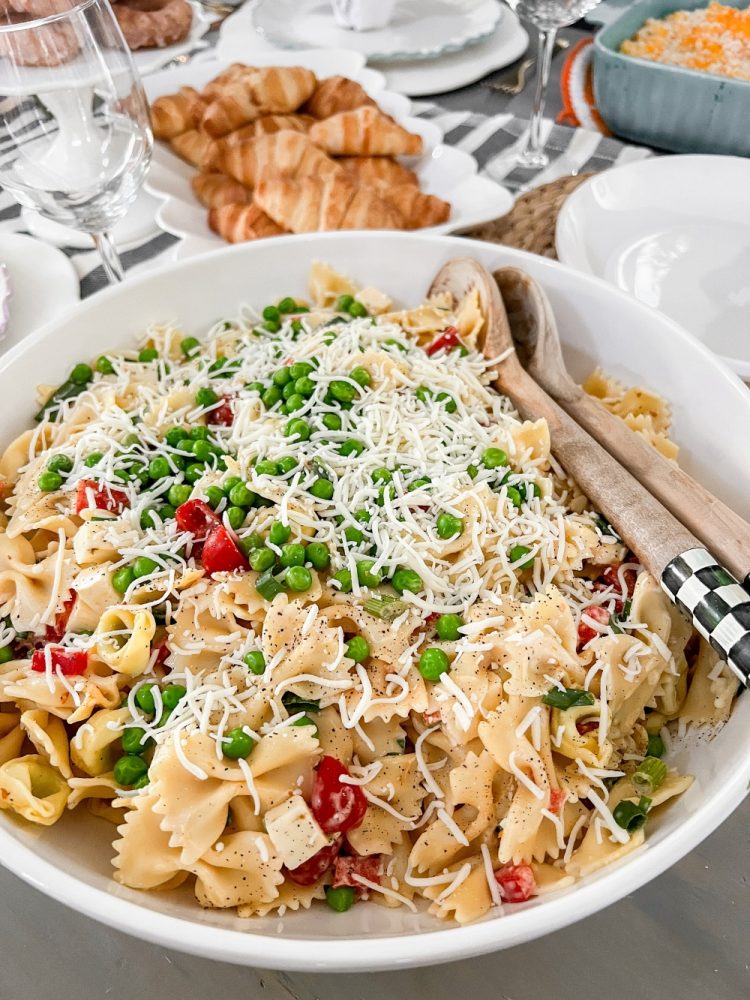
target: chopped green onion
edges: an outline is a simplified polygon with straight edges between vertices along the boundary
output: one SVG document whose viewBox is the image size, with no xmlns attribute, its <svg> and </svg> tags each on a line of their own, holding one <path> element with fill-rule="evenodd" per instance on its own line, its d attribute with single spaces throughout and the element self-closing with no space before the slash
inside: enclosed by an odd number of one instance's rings
<svg viewBox="0 0 750 1000">
<path fill-rule="evenodd" d="M 614 809 L 612 815 L 618 825 L 630 833 L 634 832 L 643 827 L 646 822 L 652 799 L 642 795 L 637 804 L 627 799 L 619 803 Z"/>
<path fill-rule="evenodd" d="M 300 712 L 320 712 L 320 705 L 319 701 L 305 698 L 291 691 L 287 691 L 282 696 L 282 703 L 290 715 Z"/>
<path fill-rule="evenodd" d="M 408 604 L 398 598 L 387 595 L 367 597 L 362 604 L 363 609 L 369 614 L 381 620 L 389 622 L 394 620 L 400 616 L 408 608 Z"/>
<path fill-rule="evenodd" d="M 542 698 L 542 702 L 547 705 L 561 710 L 565 710 L 576 707 L 590 706 L 595 704 L 595 700 L 594 696 L 591 692 L 579 689 L 567 688 L 562 690 L 554 685 Z"/>
<path fill-rule="evenodd" d="M 667 775 L 667 765 L 657 757 L 646 757 L 640 764 L 632 776 L 632 782 L 637 791 L 642 794 L 650 795 L 662 785 Z"/>
<path fill-rule="evenodd" d="M 266 601 L 272 601 L 276 596 L 284 591 L 284 587 L 282 583 L 275 578 L 270 571 L 260 576 L 255 584 L 256 590 Z"/>
<path fill-rule="evenodd" d="M 661 758 L 665 754 L 666 748 L 663 740 L 659 734 L 648 734 L 647 753 L 648 757 L 652 757 Z"/>
</svg>

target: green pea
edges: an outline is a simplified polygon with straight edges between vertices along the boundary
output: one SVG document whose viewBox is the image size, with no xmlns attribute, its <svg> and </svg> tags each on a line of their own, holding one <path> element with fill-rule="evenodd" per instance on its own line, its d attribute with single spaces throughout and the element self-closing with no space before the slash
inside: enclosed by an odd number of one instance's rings
<svg viewBox="0 0 750 1000">
<path fill-rule="evenodd" d="M 482 464 L 488 469 L 492 469 L 507 466 L 508 462 L 507 455 L 504 450 L 494 447 L 490 447 L 485 450 L 482 456 Z"/>
<path fill-rule="evenodd" d="M 283 567 L 303 566 L 305 561 L 305 546 L 299 543 L 287 543 L 282 547 L 280 561 Z"/>
<path fill-rule="evenodd" d="M 514 563 L 524 559 L 524 557 L 528 556 L 531 550 L 527 546 L 521 545 L 515 545 L 510 549 L 509 554 L 510 561 Z M 533 568 L 534 562 L 534 556 L 520 563 L 519 569 L 524 570 Z"/>
<path fill-rule="evenodd" d="M 325 897 L 327 905 L 336 912 L 341 913 L 348 911 L 354 903 L 356 898 L 356 893 L 354 888 L 349 886 L 338 886 L 340 887 L 327 886 L 325 889 Z"/>
<path fill-rule="evenodd" d="M 245 386 L 246 390 L 254 392 L 258 392 L 260 394 L 264 391 L 265 385 L 260 381 L 253 381 Z"/>
<path fill-rule="evenodd" d="M 160 507 L 158 511 L 159 518 L 163 522 L 174 518 L 176 512 L 173 506 L 165 504 Z"/>
<path fill-rule="evenodd" d="M 398 568 L 391 579 L 391 583 L 395 590 L 400 594 L 407 592 L 418 593 L 423 587 L 423 583 L 420 576 L 416 571 L 405 568 Z"/>
<path fill-rule="evenodd" d="M 306 441 L 310 439 L 311 431 L 309 424 L 303 418 L 292 418 L 287 424 L 285 428 L 285 436 L 290 437 L 295 436 L 301 441 Z"/>
<path fill-rule="evenodd" d="M 453 414 L 457 409 L 457 405 L 453 397 L 445 392 L 439 392 L 436 398 L 438 402 L 444 403 L 446 411 Z"/>
<path fill-rule="evenodd" d="M 117 760 L 113 768 L 113 777 L 116 783 L 120 787 L 128 787 L 132 786 L 148 772 L 148 764 L 144 761 L 142 757 L 134 754 L 126 754 Z"/>
<path fill-rule="evenodd" d="M 214 448 L 208 441 L 198 439 L 193 444 L 193 453 L 197 460 L 201 462 L 206 463 L 210 461 L 215 453 Z"/>
<path fill-rule="evenodd" d="M 277 308 L 279 313 L 283 314 L 294 313 L 297 309 L 297 305 L 294 299 L 290 297 L 284 297 L 278 304 Z"/>
<path fill-rule="evenodd" d="M 218 402 L 219 396 L 209 387 L 205 387 L 198 390 L 195 397 L 196 404 L 201 408 L 206 408 L 212 406 Z"/>
<path fill-rule="evenodd" d="M 362 636 L 356 635 L 346 643 L 346 655 L 355 662 L 363 662 L 370 654 L 370 648 L 366 639 Z"/>
<path fill-rule="evenodd" d="M 334 400 L 341 402 L 352 402 L 356 395 L 356 389 L 348 382 L 341 380 L 335 380 L 330 383 L 329 391 Z"/>
<path fill-rule="evenodd" d="M 512 486 L 507 486 L 506 489 L 508 498 L 513 505 L 518 509 L 522 505 L 523 499 L 519 490 Z"/>
<path fill-rule="evenodd" d="M 226 519 L 232 529 L 236 531 L 243 525 L 247 515 L 246 509 L 238 506 L 229 506 L 225 512 Z"/>
<path fill-rule="evenodd" d="M 171 447 L 177 447 L 181 441 L 185 438 L 186 433 L 184 429 L 179 427 L 172 427 L 167 432 L 165 436 L 165 442 Z"/>
<path fill-rule="evenodd" d="M 250 554 L 249 561 L 251 567 L 254 571 L 262 573 L 272 568 L 276 561 L 276 555 L 271 549 L 264 547 L 254 549 Z"/>
<path fill-rule="evenodd" d="M 292 378 L 295 382 L 299 379 L 307 376 L 314 371 L 313 365 L 306 362 L 296 362 L 291 365 L 289 370 Z"/>
<path fill-rule="evenodd" d="M 345 457 L 352 455 L 360 456 L 365 449 L 364 443 L 356 439 L 351 438 L 344 441 L 338 449 L 338 454 Z"/>
<path fill-rule="evenodd" d="M 234 760 L 247 758 L 253 749 L 255 743 L 254 739 L 241 728 L 236 728 L 229 731 L 224 737 L 222 741 L 222 751 L 224 756 L 230 759 Z"/>
<path fill-rule="evenodd" d="M 351 544 L 358 544 L 365 540 L 364 532 L 352 526 L 350 526 L 345 529 L 344 534 L 345 540 Z"/>
<path fill-rule="evenodd" d="M 279 474 L 287 474 L 297 468 L 298 463 L 295 457 L 290 455 L 282 457 L 278 462 Z"/>
<path fill-rule="evenodd" d="M 348 312 L 351 306 L 354 302 L 353 296 L 346 294 L 339 297 L 335 303 L 334 310 L 338 312 Z"/>
<path fill-rule="evenodd" d="M 371 383 L 371 377 L 369 371 L 365 368 L 357 365 L 350 373 L 350 377 L 362 387 L 368 387 Z"/>
<path fill-rule="evenodd" d="M 140 789 L 146 787 L 150 784 L 150 778 L 147 772 L 146 774 L 142 776 L 133 784 L 132 789 Z"/>
<path fill-rule="evenodd" d="M 269 529 L 268 538 L 270 542 L 276 545 L 282 545 L 287 542 L 291 534 L 291 527 L 279 521 L 274 521 Z"/>
<path fill-rule="evenodd" d="M 272 383 L 280 388 L 282 388 L 293 380 L 288 367 L 282 367 L 272 374 Z"/>
<path fill-rule="evenodd" d="M 70 375 L 69 380 L 77 385 L 86 385 L 92 381 L 93 377 L 93 373 L 92 369 L 88 364 L 80 363 L 74 367 Z"/>
<path fill-rule="evenodd" d="M 339 415 L 332 413 L 324 413 L 321 419 L 324 426 L 327 430 L 337 431 L 342 428 L 342 420 Z"/>
<path fill-rule="evenodd" d="M 369 524 L 372 516 L 370 512 L 365 509 L 361 509 L 353 514 L 356 521 L 363 523 Z"/>
<path fill-rule="evenodd" d="M 250 490 L 245 483 L 239 482 L 231 487 L 228 494 L 229 501 L 232 506 L 249 508 L 255 500 L 255 493 Z"/>
<path fill-rule="evenodd" d="M 305 399 L 301 394 L 294 392 L 289 397 L 286 402 L 286 412 L 290 414 L 305 407 Z"/>
<path fill-rule="evenodd" d="M 331 578 L 331 581 L 337 583 L 339 592 L 346 593 L 351 593 L 353 586 L 352 576 L 350 570 L 346 569 L 338 570 Z"/>
<path fill-rule="evenodd" d="M 238 476 L 234 475 L 226 478 L 223 483 L 222 486 L 224 492 L 227 497 L 233 488 L 237 485 L 242 483 L 244 481 Z"/>
<path fill-rule="evenodd" d="M 0 664 L 3 664 L 9 662 L 14 658 L 14 654 L 11 645 L 7 645 L 0 647 Z"/>
<path fill-rule="evenodd" d="M 94 452 L 88 455 L 84 461 L 84 465 L 89 468 L 93 468 L 95 466 L 101 461 L 103 457 L 103 453 L 99 452 Z"/>
<path fill-rule="evenodd" d="M 390 483 L 392 480 L 392 474 L 387 468 L 377 468 L 372 472 L 371 476 L 373 483 Z"/>
<path fill-rule="evenodd" d="M 423 487 L 431 484 L 431 479 L 427 477 L 423 477 L 415 480 L 409 485 L 408 490 L 409 492 L 417 490 Z"/>
<path fill-rule="evenodd" d="M 467 472 L 469 476 L 472 480 L 475 479 L 478 474 L 478 469 L 476 465 L 470 464 L 467 468 Z"/>
<path fill-rule="evenodd" d="M 424 386 L 419 386 L 415 392 L 416 397 L 422 402 L 425 403 L 433 396 L 432 390 Z"/>
<path fill-rule="evenodd" d="M 171 474 L 171 469 L 168 460 L 162 456 L 157 456 L 152 459 L 149 464 L 148 469 L 149 476 L 153 481 L 157 481 L 167 477 Z"/>
<path fill-rule="evenodd" d="M 279 331 L 281 326 L 280 321 L 274 320 L 267 320 L 262 323 L 264 329 L 268 332 L 275 333 Z"/>
<path fill-rule="evenodd" d="M 216 510 L 225 497 L 223 489 L 216 485 L 212 485 L 206 488 L 206 501 L 212 509 Z"/>
<path fill-rule="evenodd" d="M 255 464 L 255 471 L 257 475 L 278 476 L 280 471 L 278 463 L 271 460 L 261 460 Z"/>
<path fill-rule="evenodd" d="M 312 542 L 306 547 L 305 554 L 306 558 L 316 570 L 322 571 L 328 568 L 330 561 L 330 553 L 326 544 L 321 542 Z"/>
<path fill-rule="evenodd" d="M 200 346 L 200 343 L 197 338 L 190 336 L 192 337 L 187 337 L 181 340 L 180 344 L 180 348 L 185 357 L 190 358 L 196 353 Z"/>
<path fill-rule="evenodd" d="M 355 318 L 363 318 L 369 315 L 367 309 L 362 303 L 355 300 L 353 301 L 348 310 L 350 315 Z"/>
<path fill-rule="evenodd" d="M 58 472 L 47 470 L 40 474 L 38 481 L 39 489 L 45 492 L 52 492 L 58 490 L 62 484 L 62 478 Z"/>
<path fill-rule="evenodd" d="M 140 727 L 127 727 L 123 732 L 121 743 L 122 750 L 126 754 L 142 755 L 155 744 L 152 738 L 143 739 L 147 734 L 144 729 Z"/>
<path fill-rule="evenodd" d="M 191 463 L 186 467 L 184 474 L 186 481 L 191 484 L 194 484 L 200 480 L 203 476 L 205 471 L 204 466 L 198 463 Z"/>
<path fill-rule="evenodd" d="M 334 492 L 334 485 L 330 480 L 323 478 L 318 478 L 311 486 L 308 492 L 312 495 L 319 499 L 326 500 L 332 499 Z"/>
<path fill-rule="evenodd" d="M 136 559 L 133 564 L 132 571 L 135 578 L 139 578 L 153 574 L 159 569 L 159 564 L 154 560 L 148 557 L 143 556 Z"/>
<path fill-rule="evenodd" d="M 312 585 L 312 576 L 309 570 L 303 566 L 296 565 L 289 568 L 285 578 L 285 581 L 290 590 L 297 592 L 304 592 L 310 589 Z"/>
<path fill-rule="evenodd" d="M 245 556 L 248 557 L 255 549 L 262 548 L 263 544 L 263 540 L 259 534 L 254 532 L 249 535 L 238 540 L 238 546 Z"/>
<path fill-rule="evenodd" d="M 172 711 L 176 708 L 179 703 L 187 694 L 187 690 L 184 686 L 177 684 L 169 684 L 162 690 L 162 702 L 164 707 Z"/>
<path fill-rule="evenodd" d="M 135 575 L 132 567 L 128 566 L 124 566 L 117 570 L 112 574 L 111 581 L 114 590 L 120 594 L 124 594 L 135 579 Z"/>
<path fill-rule="evenodd" d="M 425 680 L 435 682 L 439 681 L 441 676 L 450 669 L 450 663 L 447 654 L 441 649 L 432 647 L 425 650 L 421 655 L 418 664 L 418 668 L 420 673 Z"/>
<path fill-rule="evenodd" d="M 402 352 L 407 352 L 407 347 L 401 342 L 393 338 L 389 338 L 384 342 L 384 346 L 389 347 L 393 347 Z"/>
<path fill-rule="evenodd" d="M 105 356 L 100 356 L 97 360 L 95 365 L 97 372 L 104 375 L 113 374 L 114 372 L 114 367 L 110 359 Z"/>
<path fill-rule="evenodd" d="M 263 652 L 259 650 L 254 650 L 247 653 L 244 658 L 244 662 L 250 672 L 256 675 L 262 675 L 266 668 L 266 661 Z"/>
<path fill-rule="evenodd" d="M 280 320 L 280 311 L 278 307 L 270 305 L 263 309 L 262 314 L 263 319 L 272 322 Z"/>
<path fill-rule="evenodd" d="M 459 630 L 464 623 L 462 618 L 459 614 L 440 614 L 435 623 L 435 629 L 439 638 L 445 641 L 455 641 L 460 638 L 460 634 Z"/>
<path fill-rule="evenodd" d="M 59 454 L 52 457 L 47 464 L 48 471 L 66 474 L 72 471 L 73 467 L 73 462 L 67 455 Z"/>
<path fill-rule="evenodd" d="M 158 351 L 154 348 L 143 348 L 138 355 L 138 361 L 142 363 L 150 363 L 159 358 Z"/>
<path fill-rule="evenodd" d="M 463 532 L 464 524 L 463 520 L 447 512 L 443 512 L 438 515 L 436 523 L 436 528 L 438 536 L 442 539 L 449 539 L 461 534 Z"/>
<path fill-rule="evenodd" d="M 308 398 L 314 394 L 316 387 L 316 383 L 308 376 L 303 376 L 296 380 L 294 383 L 295 392 L 303 397 Z"/>
<path fill-rule="evenodd" d="M 156 508 L 151 507 L 147 508 L 141 513 L 139 521 L 141 529 L 145 531 L 151 528 L 158 526 L 160 520 L 157 516 Z"/>
<path fill-rule="evenodd" d="M 177 508 L 187 501 L 190 497 L 192 493 L 192 487 L 186 484 L 176 483 L 170 487 L 167 496 L 169 503 L 172 507 Z"/>
<path fill-rule="evenodd" d="M 367 587 L 377 587 L 382 581 L 382 573 L 373 569 L 375 563 L 371 560 L 363 560 L 357 563 L 357 577 L 360 584 Z"/>
<path fill-rule="evenodd" d="M 294 395 L 296 394 L 295 386 L 294 382 L 290 381 L 283 387 L 282 392 L 282 398 L 285 403 Z M 286 412 L 286 405 L 281 408 Z"/>
<path fill-rule="evenodd" d="M 138 688 L 135 694 L 135 701 L 138 707 L 147 715 L 153 715 L 155 711 L 155 705 L 154 690 L 157 686 L 154 682 L 144 684 Z"/>
</svg>

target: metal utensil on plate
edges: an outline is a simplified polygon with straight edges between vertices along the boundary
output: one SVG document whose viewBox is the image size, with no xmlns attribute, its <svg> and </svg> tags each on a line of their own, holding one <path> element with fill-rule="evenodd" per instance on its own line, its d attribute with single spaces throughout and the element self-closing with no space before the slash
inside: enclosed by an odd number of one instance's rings
<svg viewBox="0 0 750 1000">
<path fill-rule="evenodd" d="M 473 289 L 478 292 L 481 310 L 485 318 L 484 355 L 495 360 L 493 370 L 495 388 L 509 397 L 523 418 L 530 420 L 545 419 L 549 426 L 553 453 L 559 462 L 609 521 L 674 603 L 691 619 L 694 625 L 744 684 L 750 685 L 750 595 L 685 526 L 538 385 L 522 365 L 515 350 L 509 319 L 497 284 L 483 266 L 471 258 L 455 258 L 445 264 L 432 283 L 430 294 L 449 291 L 457 302 Z"/>
</svg>

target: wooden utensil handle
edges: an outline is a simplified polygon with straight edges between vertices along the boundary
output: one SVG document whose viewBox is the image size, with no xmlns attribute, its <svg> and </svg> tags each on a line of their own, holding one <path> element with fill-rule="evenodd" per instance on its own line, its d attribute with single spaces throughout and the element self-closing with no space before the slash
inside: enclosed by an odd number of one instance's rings
<svg viewBox="0 0 750 1000">
<path fill-rule="evenodd" d="M 669 461 L 596 400 L 586 394 L 580 387 L 571 382 L 571 391 L 564 394 L 555 392 L 555 399 L 572 418 L 583 427 L 695 535 L 737 579 L 750 585 L 750 525 L 688 474 Z"/>
<path fill-rule="evenodd" d="M 523 417 L 532 420 L 544 418 L 548 423 L 555 456 L 596 506 L 606 517 L 653 576 L 659 579 L 668 564 L 684 551 L 700 547 L 698 540 L 678 521 L 624 468 L 589 434 L 572 419 L 528 374 L 514 358 L 509 358 L 496 369 L 497 388 L 510 398 Z"/>
</svg>

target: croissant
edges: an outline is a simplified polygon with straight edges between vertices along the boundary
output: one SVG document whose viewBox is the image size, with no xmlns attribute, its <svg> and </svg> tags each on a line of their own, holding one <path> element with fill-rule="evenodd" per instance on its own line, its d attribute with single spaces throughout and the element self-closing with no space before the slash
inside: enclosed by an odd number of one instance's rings
<svg viewBox="0 0 750 1000">
<path fill-rule="evenodd" d="M 206 100 L 212 99 L 220 95 L 223 88 L 229 83 L 241 78 L 247 77 L 255 71 L 255 67 L 251 67 L 241 63 L 233 63 L 225 70 L 210 81 L 203 90 L 202 95 Z"/>
<path fill-rule="evenodd" d="M 202 119 L 202 126 L 211 136 L 220 137 L 259 117 L 264 113 L 286 114 L 294 111 L 310 97 L 315 87 L 316 78 L 313 72 L 302 67 L 269 67 L 257 68 L 246 75 L 237 75 L 229 79 L 207 106 Z"/>
<path fill-rule="evenodd" d="M 336 161 L 353 177 L 357 179 L 363 185 L 373 187 L 390 187 L 400 185 L 419 185 L 417 175 L 411 170 L 391 158 L 390 157 L 342 157 Z"/>
<path fill-rule="evenodd" d="M 309 137 L 314 143 L 332 155 L 371 155 L 384 156 L 417 155 L 422 152 L 422 140 L 420 136 L 410 133 L 376 107 L 361 107 L 353 111 L 342 112 L 326 120 L 317 122 L 310 128 Z"/>
<path fill-rule="evenodd" d="M 442 224 L 450 218 L 451 204 L 435 196 L 423 193 L 411 183 L 378 190 L 381 197 L 401 215 L 406 229 L 415 229 Z"/>
<path fill-rule="evenodd" d="M 212 163 L 217 153 L 217 144 L 209 135 L 198 129 L 192 129 L 173 137 L 170 141 L 170 146 L 179 156 L 200 169 L 207 169 Z"/>
<path fill-rule="evenodd" d="M 397 211 L 385 202 L 376 191 L 361 187 L 341 174 L 327 178 L 309 177 L 297 181 L 287 178 L 263 179 L 255 190 L 255 202 L 278 224 L 295 233 L 344 229 L 401 229 L 402 221 Z"/>
<path fill-rule="evenodd" d="M 158 139 L 169 139 L 190 129 L 194 129 L 200 121 L 205 107 L 205 102 L 199 93 L 192 87 L 182 87 L 178 93 L 157 98 L 151 106 L 151 119 L 154 136 Z"/>
<path fill-rule="evenodd" d="M 353 110 L 362 106 L 375 106 L 375 102 L 369 96 L 360 84 L 345 77 L 338 75 L 330 77 L 319 82 L 314 92 L 304 107 L 304 111 L 318 119 L 324 119 L 344 111 Z"/>
<path fill-rule="evenodd" d="M 227 241 L 231 243 L 243 242 L 255 239 L 279 235 L 285 232 L 255 204 L 228 204 L 210 209 L 208 216 L 209 227 Z"/>
<path fill-rule="evenodd" d="M 315 119 L 308 115 L 295 114 L 287 115 L 266 115 L 254 121 L 231 132 L 218 141 L 220 145 L 234 145 L 240 142 L 257 138 L 261 136 L 287 130 L 304 133 L 308 132 Z"/>
<path fill-rule="evenodd" d="M 230 204 L 246 204 L 252 200 L 252 193 L 237 181 L 220 173 L 199 173 L 191 179 L 191 186 L 194 193 L 200 202 L 209 209 L 218 208 Z"/>
<path fill-rule="evenodd" d="M 217 163 L 218 168 L 249 187 L 255 187 L 261 177 L 272 177 L 287 176 L 292 178 L 341 172 L 341 168 L 323 152 L 310 142 L 305 134 L 285 130 L 271 135 L 265 135 L 253 140 L 240 142 L 234 145 L 226 145 L 220 152 Z"/>
</svg>

